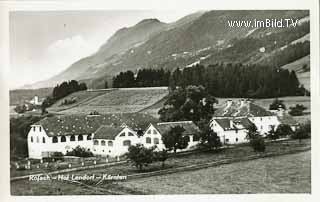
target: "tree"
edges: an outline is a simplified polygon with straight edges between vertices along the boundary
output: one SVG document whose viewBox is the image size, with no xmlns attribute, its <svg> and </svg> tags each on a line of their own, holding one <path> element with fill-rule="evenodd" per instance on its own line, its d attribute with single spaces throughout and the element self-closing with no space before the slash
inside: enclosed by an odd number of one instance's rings
<svg viewBox="0 0 320 202">
<path fill-rule="evenodd" d="M 167 132 L 162 135 L 162 140 L 166 148 L 170 151 L 174 151 L 175 154 L 176 152 L 176 150 L 179 149 L 184 149 L 188 146 L 188 142 L 186 138 L 183 136 L 183 132 L 186 130 L 183 127 L 179 126 L 174 126 L 176 127 L 171 127 L 171 129 Z"/>
<path fill-rule="evenodd" d="M 92 157 L 93 155 L 93 153 L 92 152 L 87 150 L 86 148 L 79 146 L 76 147 L 71 150 L 73 151 L 69 151 L 65 154 L 68 156 L 86 157 Z"/>
<path fill-rule="evenodd" d="M 303 111 L 307 109 L 304 105 L 300 104 L 296 104 L 296 106 L 292 107 L 290 107 L 290 109 L 289 114 L 293 116 L 299 116 L 303 115 Z"/>
<path fill-rule="evenodd" d="M 278 110 L 279 108 L 286 109 L 286 107 L 284 103 L 283 104 L 283 100 L 280 100 L 277 98 L 275 99 L 274 100 L 271 104 L 270 103 L 269 110 Z"/>
<path fill-rule="evenodd" d="M 205 124 L 205 127 L 202 127 L 200 135 L 201 139 L 201 144 L 210 149 L 210 150 L 215 149 L 216 149 L 222 146 L 222 144 L 220 140 L 220 138 L 217 134 L 217 133 L 212 130 L 209 126 L 209 124 Z"/>
<path fill-rule="evenodd" d="M 272 129 L 268 132 L 267 137 L 272 140 L 280 139 L 278 138 L 280 137 L 278 132 L 277 134 L 274 129 L 274 127 L 272 127 Z"/>
<path fill-rule="evenodd" d="M 14 109 L 16 112 L 20 114 L 26 112 L 27 110 L 26 106 L 23 104 L 21 105 L 17 105 Z"/>
<path fill-rule="evenodd" d="M 292 139 L 299 139 L 299 143 L 301 143 L 301 140 L 304 139 L 310 138 L 311 134 L 311 124 L 309 120 L 308 122 L 302 125 L 293 133 L 292 134 Z"/>
<path fill-rule="evenodd" d="M 256 136 L 256 137 L 250 140 L 250 144 L 254 150 L 254 151 L 259 152 L 264 152 L 266 148 L 264 139 L 262 139 L 264 138 L 260 136 Z"/>
<path fill-rule="evenodd" d="M 277 128 L 275 132 L 275 135 L 279 137 L 284 137 L 289 136 L 293 134 L 293 132 L 290 126 L 286 124 L 280 124 Z"/>
<path fill-rule="evenodd" d="M 152 163 L 154 159 L 154 151 L 155 147 L 147 148 L 142 145 L 143 144 L 138 144 L 136 145 L 131 145 L 128 149 L 128 153 L 127 151 L 126 155 L 134 164 L 139 170 L 142 170 L 143 168 L 148 166 L 148 164 Z"/>
<path fill-rule="evenodd" d="M 155 154 L 155 160 L 157 161 L 161 161 L 162 163 L 161 168 L 162 166 L 162 170 L 165 166 L 165 162 L 169 157 L 167 150 L 163 149 L 162 151 L 156 151 Z"/>
<path fill-rule="evenodd" d="M 160 116 L 160 120 L 165 121 L 171 121 L 190 120 L 196 123 L 202 119 L 209 120 L 214 113 L 214 104 L 217 103 L 217 100 L 207 92 L 203 86 L 188 86 L 185 88 L 179 88 L 172 90 L 168 96 L 168 98 L 165 103 L 163 108 L 160 109 L 158 113 Z"/>
<path fill-rule="evenodd" d="M 259 134 L 257 130 L 257 127 L 253 124 L 251 124 L 248 129 L 248 130 L 247 134 L 246 139 L 251 140 L 257 137 L 258 135 L 259 137 Z"/>
</svg>

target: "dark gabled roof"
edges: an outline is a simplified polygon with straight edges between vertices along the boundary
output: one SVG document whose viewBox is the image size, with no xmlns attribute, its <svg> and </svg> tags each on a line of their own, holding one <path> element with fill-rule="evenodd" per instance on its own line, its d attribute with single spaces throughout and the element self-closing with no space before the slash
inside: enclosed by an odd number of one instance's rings
<svg viewBox="0 0 320 202">
<path fill-rule="evenodd" d="M 120 126 L 124 123 L 129 127 L 135 130 L 142 130 L 146 128 L 149 123 L 156 123 L 157 119 L 149 115 L 138 113 L 131 114 L 116 114 L 94 115 L 63 115 L 45 118 L 32 125 L 39 125 L 43 126 L 43 127 L 46 132 L 48 136 L 57 136 L 75 134 L 73 135 L 80 134 L 87 134 L 94 133 L 99 127 L 103 125 L 116 127 Z"/>
<path fill-rule="evenodd" d="M 300 124 L 290 115 L 288 114 L 283 114 L 282 116 L 278 116 L 278 118 L 281 124 L 291 125 L 289 126 L 291 126 Z"/>
<path fill-rule="evenodd" d="M 117 135 L 124 129 L 124 127 L 116 126 L 118 127 L 112 126 L 104 126 L 106 125 L 99 127 L 95 133 L 94 134 L 94 139 L 103 139 L 114 140 Z"/>
<path fill-rule="evenodd" d="M 253 123 L 247 118 L 235 118 L 237 119 L 230 118 L 223 118 L 221 119 L 213 119 L 220 125 L 218 126 L 222 127 L 224 131 L 233 130 L 248 129 Z"/>
<path fill-rule="evenodd" d="M 271 112 L 267 110 L 262 107 L 255 104 L 250 101 L 243 100 L 238 102 L 232 101 L 228 101 L 221 107 L 216 110 L 214 114 L 215 117 L 251 117 L 271 116 L 275 115 Z"/>
<path fill-rule="evenodd" d="M 191 121 L 180 121 L 176 122 L 165 122 L 159 123 L 153 126 L 161 133 L 159 134 L 164 134 L 168 132 L 172 128 L 178 126 L 183 127 L 185 131 L 184 130 L 183 135 L 187 135 L 196 134 L 200 132 L 199 128 Z"/>
<path fill-rule="evenodd" d="M 232 128 L 232 127 L 230 119 L 226 118 L 222 118 L 224 119 L 214 119 L 219 125 L 219 126 L 223 128 L 223 130 L 231 130 Z"/>
</svg>

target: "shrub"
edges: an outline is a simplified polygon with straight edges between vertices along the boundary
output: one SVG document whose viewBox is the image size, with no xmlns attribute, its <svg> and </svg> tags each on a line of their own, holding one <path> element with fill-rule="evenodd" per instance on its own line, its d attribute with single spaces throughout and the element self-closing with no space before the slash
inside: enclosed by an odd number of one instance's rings
<svg viewBox="0 0 320 202">
<path fill-rule="evenodd" d="M 286 107 L 284 103 L 283 104 L 283 100 L 280 100 L 277 98 L 270 104 L 269 109 L 270 110 L 278 110 L 279 108 L 286 109 Z"/>
<path fill-rule="evenodd" d="M 311 137 L 311 124 L 312 123 L 308 122 L 307 123 L 302 125 L 293 133 L 291 137 L 294 139 L 299 139 L 300 143 L 302 139 L 306 139 Z"/>
<path fill-rule="evenodd" d="M 280 124 L 277 128 L 275 132 L 275 135 L 279 137 L 284 137 L 289 136 L 293 134 L 293 132 L 290 126 L 286 124 Z"/>
<path fill-rule="evenodd" d="M 251 147 L 255 150 L 253 151 L 260 152 L 264 152 L 266 148 L 264 139 L 261 137 L 256 137 L 252 139 L 251 138 L 250 143 Z"/>
<path fill-rule="evenodd" d="M 84 157 L 92 157 L 93 155 L 93 153 L 92 152 L 87 150 L 87 149 L 83 147 L 78 146 L 73 149 L 73 150 L 66 153 L 67 156 L 71 156 Z"/>
<path fill-rule="evenodd" d="M 127 151 L 126 155 L 140 171 L 143 167 L 147 167 L 148 165 L 154 161 L 154 155 L 155 157 L 154 151 L 155 147 L 148 148 L 144 147 L 142 144 L 139 144 L 135 145 L 131 145 L 128 149 L 128 153 Z"/>
<path fill-rule="evenodd" d="M 299 116 L 303 115 L 303 111 L 307 109 L 304 105 L 300 104 L 298 104 L 294 107 L 290 107 L 290 109 L 289 114 L 293 116 Z"/>
</svg>

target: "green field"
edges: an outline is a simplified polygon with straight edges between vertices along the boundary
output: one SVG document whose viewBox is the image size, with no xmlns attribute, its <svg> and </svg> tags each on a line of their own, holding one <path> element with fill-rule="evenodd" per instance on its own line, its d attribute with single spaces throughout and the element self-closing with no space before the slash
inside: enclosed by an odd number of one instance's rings
<svg viewBox="0 0 320 202">
<path fill-rule="evenodd" d="M 163 98 L 168 95 L 168 91 L 166 87 L 154 87 L 150 88 L 128 88 L 107 90 L 85 91 L 77 92 L 70 95 L 62 99 L 49 108 L 49 112 L 58 112 L 64 114 L 78 114 L 83 113 L 87 114 L 93 111 L 97 111 L 102 114 L 113 113 L 131 113 L 140 111 L 145 108 L 153 105 Z M 73 104 L 69 105 L 61 105 L 64 99 L 72 99 L 73 97 L 77 97 L 77 102 Z"/>
<path fill-rule="evenodd" d="M 147 194 L 233 194 L 256 193 L 311 193 L 311 152 L 306 152 L 256 160 L 236 163 L 203 169 L 195 171 L 178 173 L 139 179 L 121 183 L 121 186 L 135 190 L 142 191 Z"/>
</svg>

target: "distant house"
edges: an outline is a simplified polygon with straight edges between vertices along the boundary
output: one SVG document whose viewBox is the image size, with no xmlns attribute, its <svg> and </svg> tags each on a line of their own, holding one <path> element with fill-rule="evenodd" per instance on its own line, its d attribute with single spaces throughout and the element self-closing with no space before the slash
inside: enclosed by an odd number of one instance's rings
<svg viewBox="0 0 320 202">
<path fill-rule="evenodd" d="M 228 143 L 238 143 L 242 142 L 247 141 L 244 137 L 248 131 L 248 125 L 253 124 L 256 126 L 257 130 L 262 136 L 266 136 L 272 129 L 276 130 L 280 123 L 277 115 L 251 102 L 250 100 L 241 99 L 237 101 L 228 100 L 221 108 L 217 109 L 210 123 L 211 129 L 218 133 L 219 137 L 224 141 L 221 142 Z"/>
<path fill-rule="evenodd" d="M 253 123 L 247 118 L 229 119 L 231 118 L 222 118 L 220 119 L 213 119 L 210 124 L 211 129 L 217 133 L 217 134 L 220 138 L 221 143 L 226 144 L 235 144 L 240 143 L 247 142 L 246 136 L 247 138 L 248 129 Z"/>
<path fill-rule="evenodd" d="M 162 135 L 169 132 L 173 127 L 179 126 L 183 128 L 184 128 L 184 132 L 181 134 L 188 139 L 188 146 L 186 150 L 190 149 L 198 144 L 199 144 L 200 139 L 199 134 L 200 131 L 198 127 L 191 121 L 179 121 L 177 122 L 163 122 L 155 124 L 150 124 L 145 131 L 142 137 L 141 138 L 141 142 L 144 146 L 148 147 L 157 146 L 157 149 L 160 150 L 165 149 L 165 145 L 163 143 L 162 139 Z"/>
</svg>

